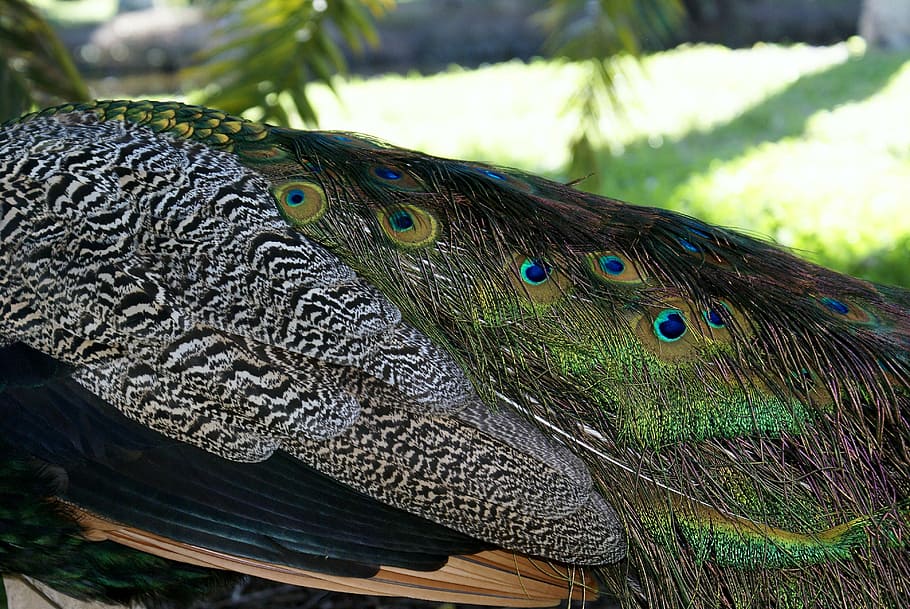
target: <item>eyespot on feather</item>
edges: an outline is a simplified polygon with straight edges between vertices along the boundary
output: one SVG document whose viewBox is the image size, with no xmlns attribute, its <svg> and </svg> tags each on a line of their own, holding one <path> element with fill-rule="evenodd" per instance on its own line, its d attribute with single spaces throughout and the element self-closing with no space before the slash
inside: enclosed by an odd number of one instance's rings
<svg viewBox="0 0 910 609">
<path fill-rule="evenodd" d="M 498 183 L 503 185 L 507 185 L 523 192 L 533 192 L 534 188 L 527 180 L 520 178 L 512 173 L 489 167 L 472 165 L 464 165 L 465 168 L 488 179 L 493 183 Z"/>
<path fill-rule="evenodd" d="M 435 242 L 439 234 L 439 223 L 436 217 L 430 212 L 412 205 L 403 204 L 385 208 L 378 211 L 377 216 L 381 226 L 387 237 L 397 245 L 407 248 L 420 248 Z"/>
<path fill-rule="evenodd" d="M 703 249 L 688 239 L 682 237 L 678 237 L 677 240 L 678 244 L 687 252 L 691 254 L 701 254 Z"/>
<path fill-rule="evenodd" d="M 688 330 L 688 325 L 683 310 L 668 308 L 660 311 L 653 321 L 652 326 L 658 339 L 664 342 L 675 342 L 681 339 L 685 335 Z"/>
<path fill-rule="evenodd" d="M 650 308 L 632 320 L 633 331 L 643 346 L 663 360 L 674 362 L 698 357 L 699 353 L 696 347 L 701 335 L 701 328 L 695 325 L 696 312 L 688 302 L 678 298 L 673 298 Z"/>
<path fill-rule="evenodd" d="M 391 164 L 377 164 L 369 166 L 368 172 L 370 180 L 396 190 L 411 191 L 421 191 L 425 190 L 423 184 L 407 171 Z"/>
<path fill-rule="evenodd" d="M 623 255 L 610 251 L 590 253 L 586 257 L 589 268 L 594 277 L 608 282 L 629 283 L 640 283 L 644 280 L 634 263 Z"/>
<path fill-rule="evenodd" d="M 699 315 L 693 319 L 693 323 L 697 324 L 697 331 L 704 337 L 714 341 L 727 343 L 731 341 L 732 337 L 731 329 L 740 330 L 740 319 L 729 304 L 724 301 L 716 301 L 706 308 L 699 311 Z"/>
<path fill-rule="evenodd" d="M 740 310 L 725 300 L 718 300 L 709 304 L 706 309 L 700 309 L 692 319 L 693 325 L 697 325 L 696 331 L 703 337 L 718 342 L 730 342 L 735 336 L 738 340 L 751 338 L 755 336 L 755 326 Z"/>
<path fill-rule="evenodd" d="M 824 296 L 817 299 L 817 303 L 821 309 L 836 318 L 840 318 L 844 320 L 860 324 L 877 324 L 879 320 L 866 309 L 849 299 L 839 299 L 828 296 Z"/>
<path fill-rule="evenodd" d="M 725 318 L 722 312 L 716 308 L 712 308 L 702 311 L 703 317 L 708 326 L 714 329 L 718 329 L 725 328 L 726 324 Z M 721 304 L 720 307 L 725 308 L 725 304 Z"/>
<path fill-rule="evenodd" d="M 293 181 L 278 186 L 273 190 L 273 194 L 283 215 L 292 223 L 296 225 L 307 225 L 319 220 L 324 214 L 328 206 L 327 198 L 321 186 L 312 182 L 298 181 Z"/>
<path fill-rule="evenodd" d="M 542 305 L 548 305 L 557 301 L 564 295 L 571 285 L 568 278 L 546 258 L 516 254 L 510 260 L 507 266 L 506 271 L 510 281 L 518 293 L 527 297 L 533 304 Z"/>
</svg>

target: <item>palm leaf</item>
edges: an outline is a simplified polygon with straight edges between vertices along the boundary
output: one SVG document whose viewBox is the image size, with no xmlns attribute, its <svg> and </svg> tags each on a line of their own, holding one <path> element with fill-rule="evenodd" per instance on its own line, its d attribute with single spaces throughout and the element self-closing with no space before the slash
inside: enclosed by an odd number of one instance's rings
<svg viewBox="0 0 910 609">
<path fill-rule="evenodd" d="M 252 1 L 218 0 L 211 6 L 212 16 L 226 22 L 217 35 L 215 45 L 203 52 L 197 65 L 186 72 L 191 79 L 208 85 L 199 101 L 237 114 L 254 108 L 264 119 L 287 123 L 289 117 L 278 94 L 288 92 L 287 103 L 308 123 L 316 122 L 316 113 L 306 95 L 306 86 L 313 82 L 321 82 L 331 87 L 333 75 L 346 71 L 346 64 L 339 40 L 359 51 L 366 44 L 376 45 L 378 40 L 372 20 L 394 6 L 394 0 L 304 0 L 262 0 Z"/>
<path fill-rule="evenodd" d="M 66 50 L 52 28 L 37 10 L 24 0 L 3 0 L 0 4 L 0 92 L 0 121 L 16 116 L 27 110 L 35 103 L 43 105 L 59 100 L 80 101 L 88 100 L 89 92 Z"/>
<path fill-rule="evenodd" d="M 632 64 L 615 61 L 616 56 L 626 55 L 638 60 L 645 50 L 665 43 L 680 24 L 685 13 L 680 0 L 599 0 L 592 2 L 585 0 L 553 0 L 550 7 L 540 15 L 541 22 L 552 33 L 548 43 L 557 55 L 567 60 L 588 62 L 588 73 L 570 103 L 571 109 L 579 114 L 579 123 L 571 142 L 571 162 L 568 171 L 571 176 L 593 178 L 583 184 L 586 189 L 597 190 L 600 185 L 598 177 L 599 164 L 597 151 L 611 134 L 602 132 L 605 110 L 609 109 L 621 115 L 623 101 L 616 95 L 615 80 L 618 73 Z"/>
</svg>

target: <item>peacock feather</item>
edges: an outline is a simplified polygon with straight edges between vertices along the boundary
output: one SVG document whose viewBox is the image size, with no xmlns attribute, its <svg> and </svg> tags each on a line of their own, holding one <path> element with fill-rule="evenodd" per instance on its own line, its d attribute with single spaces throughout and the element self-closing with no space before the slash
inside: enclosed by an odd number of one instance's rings
<svg viewBox="0 0 910 609">
<path fill-rule="evenodd" d="M 662 209 L 632 206 L 514 170 L 423 155 L 356 134 L 283 129 L 177 103 L 113 101 L 55 107 L 5 126 L 0 152 L 5 267 L 0 335 L 74 367 L 73 381 L 133 421 L 220 460 L 264 462 L 286 453 L 347 488 L 478 541 L 594 573 L 599 591 L 633 608 L 901 608 L 910 602 L 908 406 L 910 395 L 910 292 L 839 275 L 761 241 Z M 450 555 L 481 550 L 465 543 Z"/>
</svg>

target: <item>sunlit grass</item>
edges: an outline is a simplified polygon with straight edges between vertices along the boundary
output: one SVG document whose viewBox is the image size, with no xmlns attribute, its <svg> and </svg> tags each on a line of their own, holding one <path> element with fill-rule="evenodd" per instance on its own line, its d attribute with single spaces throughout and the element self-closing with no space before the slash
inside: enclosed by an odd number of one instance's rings
<svg viewBox="0 0 910 609">
<path fill-rule="evenodd" d="M 779 241 L 823 263 L 875 279 L 910 284 L 910 55 L 865 53 L 859 41 L 828 47 L 760 45 L 752 49 L 734 51 L 712 46 L 682 48 L 653 56 L 644 63 L 644 74 L 631 73 L 617 84 L 626 109 L 623 117 L 608 116 L 602 124 L 604 147 L 600 171 L 604 194 L 642 204 L 665 206 Z M 321 115 L 322 127 L 370 133 L 397 144 L 444 156 L 475 158 L 546 174 L 562 180 L 578 178 L 564 174 L 569 140 L 578 119 L 566 104 L 585 72 L 580 66 L 538 62 L 531 65 L 511 63 L 470 71 L 459 70 L 427 78 L 393 76 L 338 84 L 340 102 L 326 89 L 313 90 L 313 100 Z"/>
<path fill-rule="evenodd" d="M 31 0 L 31 2 L 44 12 L 52 21 L 69 24 L 80 23 L 97 23 L 110 19 L 116 14 L 117 0 Z"/>
<path fill-rule="evenodd" d="M 440 156 L 470 157 L 550 173 L 558 171 L 567 161 L 568 141 L 575 124 L 574 117 L 566 113 L 567 101 L 577 85 L 582 72 L 578 66 L 566 66 L 540 61 L 529 66 L 517 61 L 470 71 L 454 67 L 447 73 L 426 77 L 389 76 L 338 84 L 339 99 L 325 87 L 313 87 L 313 101 L 320 114 L 320 127 L 369 133 L 393 143 Z"/>
</svg>

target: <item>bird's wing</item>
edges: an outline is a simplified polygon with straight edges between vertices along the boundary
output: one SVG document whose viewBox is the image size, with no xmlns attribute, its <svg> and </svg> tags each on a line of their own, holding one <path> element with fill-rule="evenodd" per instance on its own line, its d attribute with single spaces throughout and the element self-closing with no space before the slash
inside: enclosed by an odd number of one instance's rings
<svg viewBox="0 0 910 609">
<path fill-rule="evenodd" d="M 59 513 L 73 518 L 92 542 L 109 540 L 159 556 L 195 565 L 256 575 L 279 581 L 361 593 L 410 595 L 432 599 L 491 604 L 537 605 L 562 598 L 571 577 L 529 559 L 496 549 L 493 545 L 372 499 L 318 472 L 280 450 L 264 461 L 249 464 L 231 461 L 167 437 L 129 419 L 76 382 L 69 367 L 19 342 L 0 350 L 2 385 L 0 404 L 7 460 L 28 458 L 41 463 L 41 476 Z M 104 548 L 73 547 L 70 551 L 103 574 Z M 6 510 L 16 509 L 7 496 Z M 48 568 L 51 581 L 57 576 Z"/>
<path fill-rule="evenodd" d="M 624 534 L 612 509 L 594 491 L 589 472 L 574 455 L 507 411 L 490 412 L 450 357 L 402 320 L 395 306 L 331 254 L 288 226 L 272 201 L 269 184 L 231 156 L 193 142 L 181 142 L 129 123 L 101 122 L 91 112 L 32 119 L 0 130 L 0 194 L 2 194 L 3 271 L 0 271 L 0 332 L 9 349 L 27 349 L 70 367 L 66 378 L 28 389 L 27 398 L 7 391 L 7 407 L 27 412 L 30 400 L 47 404 L 46 424 L 79 439 L 82 449 L 96 442 L 119 455 L 124 451 L 91 433 L 91 418 L 106 428 L 116 412 L 139 424 L 130 424 L 129 442 L 144 429 L 170 441 L 118 462 L 94 461 L 90 453 L 58 455 L 56 462 L 71 479 L 64 497 L 91 515 L 87 521 L 98 532 L 108 523 L 216 552 L 241 571 L 239 556 L 261 569 L 272 561 L 309 569 L 311 561 L 344 576 L 348 554 L 342 536 L 354 522 L 321 527 L 335 533 L 320 539 L 318 531 L 282 530 L 287 515 L 278 510 L 275 527 L 259 532 L 282 541 L 275 548 L 241 533 L 252 514 L 209 512 L 202 520 L 192 518 L 192 509 L 204 510 L 188 494 L 204 469 L 210 477 L 195 490 L 210 500 L 205 510 L 244 504 L 280 505 L 291 511 L 302 488 L 282 494 L 286 477 L 300 477 L 307 489 L 327 480 L 314 501 L 335 507 L 358 494 L 345 490 L 330 477 L 365 495 L 355 510 L 375 526 L 382 511 L 366 505 L 377 500 L 461 532 L 465 537 L 556 561 L 592 564 L 621 558 Z M 387 541 L 363 532 L 379 557 Z M 397 545 L 368 565 L 392 564 Z M 43 428 L 40 419 L 21 422 L 17 432 Z M 167 503 L 197 506 L 168 517 Z M 430 563 L 449 552 L 432 548 Z M 157 499 L 141 510 L 139 497 Z"/>
</svg>

